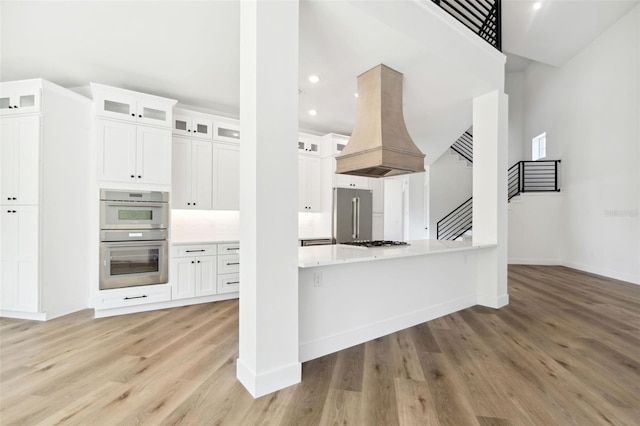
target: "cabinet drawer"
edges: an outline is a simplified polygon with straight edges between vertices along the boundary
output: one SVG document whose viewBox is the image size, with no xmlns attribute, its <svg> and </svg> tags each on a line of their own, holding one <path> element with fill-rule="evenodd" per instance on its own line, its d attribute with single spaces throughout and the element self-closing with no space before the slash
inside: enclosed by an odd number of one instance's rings
<svg viewBox="0 0 640 426">
<path fill-rule="evenodd" d="M 171 299 L 171 290 L 169 285 L 165 284 L 159 285 L 132 287 L 117 289 L 99 291 L 97 296 L 96 305 L 96 309 L 104 309 L 131 306 L 167 301 Z"/>
<path fill-rule="evenodd" d="M 239 249 L 239 242 L 233 242 L 229 243 L 224 243 L 218 244 L 218 249 L 217 254 L 220 255 L 224 255 L 237 254 Z"/>
<path fill-rule="evenodd" d="M 212 244 L 210 245 L 204 245 L 182 246 L 172 246 L 172 253 L 173 257 L 185 257 L 194 256 L 211 255 L 216 256 L 216 244 Z"/>
<path fill-rule="evenodd" d="M 220 294 L 234 292 L 239 292 L 239 274 L 226 274 L 224 275 L 218 275 L 217 284 L 217 293 Z"/>
<path fill-rule="evenodd" d="M 218 274 L 239 273 L 239 255 L 222 255 L 218 257 Z"/>
</svg>

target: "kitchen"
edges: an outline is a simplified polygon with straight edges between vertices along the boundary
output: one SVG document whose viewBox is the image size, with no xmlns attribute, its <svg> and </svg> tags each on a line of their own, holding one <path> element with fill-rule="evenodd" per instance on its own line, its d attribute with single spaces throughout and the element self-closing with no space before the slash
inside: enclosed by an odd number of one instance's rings
<svg viewBox="0 0 640 426">
<path fill-rule="evenodd" d="M 262 282 L 271 292 L 267 295 L 252 293 L 249 288 L 240 286 L 240 294 L 249 307 L 254 297 L 261 297 L 260 304 L 268 305 L 291 299 L 292 295 L 297 294 L 297 287 L 298 263 L 290 260 L 299 258 L 297 245 L 277 240 L 294 241 L 300 237 L 297 227 L 299 206 L 294 198 L 286 194 L 296 194 L 297 181 L 291 178 L 298 166 L 298 155 L 289 143 L 276 144 L 272 139 L 278 139 L 274 135 L 283 135 L 282 141 L 297 141 L 298 120 L 297 95 L 289 105 L 281 98 L 282 109 L 274 111 L 271 100 L 282 96 L 263 88 L 266 92 L 267 105 L 261 105 L 259 115 L 275 127 L 257 128 L 255 116 L 249 115 L 247 119 L 240 114 L 241 134 L 249 140 L 265 140 L 265 146 L 250 146 L 248 155 L 241 153 L 239 163 L 241 173 L 239 205 L 244 217 L 239 218 L 239 239 L 243 246 L 242 250 L 243 262 L 248 262 L 249 266 L 240 265 L 240 275 L 249 282 Z M 266 326 L 271 324 L 272 330 L 287 339 L 287 363 L 277 359 L 282 354 L 281 347 L 277 350 L 278 354 L 264 355 L 270 360 L 267 364 L 276 362 L 265 370 L 273 370 L 275 364 L 286 365 L 293 361 L 291 369 L 293 376 L 299 368 L 294 365 L 299 362 L 298 355 L 297 306 L 283 309 L 282 316 L 278 321 L 268 318 L 268 313 L 260 313 L 256 321 Z M 269 52 L 275 57 L 280 57 L 278 70 L 273 70 L 265 64 L 259 68 L 272 84 L 279 81 L 286 86 L 298 86 L 298 72 L 293 72 L 286 76 L 277 75 L 281 68 L 297 70 L 298 49 L 296 44 L 285 58 L 280 51 Z M 91 222 L 86 229 L 99 229 L 97 193 L 94 187 L 86 201 L 92 205 Z M 98 259 L 98 237 L 94 231 L 87 230 L 87 235 L 96 242 L 89 247 L 90 258 Z M 262 351 L 268 351 L 269 347 L 254 348 L 251 342 L 241 343 L 241 352 L 260 353 L 258 357 L 263 356 Z M 286 108 L 291 108 L 291 115 L 295 117 L 295 125 L 287 124 L 284 130 L 279 123 Z M 496 179 L 494 167 L 487 166 L 486 188 L 497 188 L 490 180 Z M 487 68 L 502 67 L 498 55 L 490 52 L 492 64 Z M 355 84 L 355 76 L 366 69 L 361 68 L 351 74 L 352 84 Z M 241 104 L 247 95 L 251 104 L 251 94 L 243 93 L 241 84 Z M 126 189 L 126 184 L 122 184 L 108 187 L 110 189 Z M 93 272 L 87 272 L 88 276 L 97 277 L 97 261 Z M 288 284 L 284 288 L 277 282 L 284 277 Z M 152 188 L 161 189 L 162 184 L 152 183 Z M 297 41 L 297 26 L 295 27 L 296 37 L 286 37 Z M 323 281 L 326 287 L 329 283 L 325 274 Z M 486 220 L 491 222 L 491 214 L 489 210 Z M 262 176 L 257 176 L 256 171 L 264 170 Z M 491 84 L 482 83 L 483 88 L 491 87 Z M 482 169 L 482 161 L 478 161 L 478 169 Z M 358 12 L 356 8 L 348 11 L 352 13 Z M 489 236 L 488 240 L 491 244 L 494 239 Z M 241 49 L 242 53 L 252 49 Z M 241 336 L 245 336 L 241 325 Z M 94 162 L 96 157 L 89 156 Z M 465 108 L 470 111 L 468 103 Z M 283 326 L 283 322 L 291 326 Z M 247 294 L 242 294 L 246 288 Z M 96 182 L 100 180 L 96 175 Z M 242 78 L 242 69 L 239 74 Z"/>
</svg>

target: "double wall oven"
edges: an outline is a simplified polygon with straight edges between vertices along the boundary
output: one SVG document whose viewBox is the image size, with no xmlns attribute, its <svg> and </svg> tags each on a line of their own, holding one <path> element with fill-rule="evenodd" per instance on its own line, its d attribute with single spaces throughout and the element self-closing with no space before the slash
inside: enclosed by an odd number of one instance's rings
<svg viewBox="0 0 640 426">
<path fill-rule="evenodd" d="M 169 196 L 168 192 L 110 190 L 102 189 L 100 195 L 100 271 L 99 288 L 103 290 L 143 285 L 168 283 L 168 236 L 169 214 Z"/>
</svg>

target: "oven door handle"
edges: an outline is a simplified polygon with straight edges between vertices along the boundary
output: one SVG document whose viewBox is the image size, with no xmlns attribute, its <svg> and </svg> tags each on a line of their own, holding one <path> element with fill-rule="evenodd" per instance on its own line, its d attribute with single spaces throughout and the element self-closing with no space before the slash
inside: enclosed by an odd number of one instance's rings
<svg viewBox="0 0 640 426">
<path fill-rule="evenodd" d="M 167 203 L 157 202 L 107 202 L 106 205 L 108 207 L 163 207 L 167 206 Z"/>
</svg>

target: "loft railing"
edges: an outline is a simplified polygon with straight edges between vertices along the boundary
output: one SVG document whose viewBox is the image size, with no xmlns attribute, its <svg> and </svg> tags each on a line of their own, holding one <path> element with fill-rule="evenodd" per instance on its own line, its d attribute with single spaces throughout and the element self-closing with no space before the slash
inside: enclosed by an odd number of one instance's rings
<svg viewBox="0 0 640 426">
<path fill-rule="evenodd" d="M 501 50 L 501 0 L 431 0 L 472 31 L 498 50 Z"/>
<path fill-rule="evenodd" d="M 559 192 L 558 169 L 561 160 L 550 160 L 548 161 L 521 161 L 513 165 L 508 172 L 508 200 L 510 200 L 515 196 L 525 192 Z"/>
<path fill-rule="evenodd" d="M 452 144 L 450 148 L 469 162 L 473 164 L 473 137 L 470 133 L 466 132 Z"/>
<path fill-rule="evenodd" d="M 508 171 L 508 201 L 521 193 L 534 192 L 560 192 L 558 175 L 558 171 L 561 160 L 551 160 L 549 161 L 521 161 L 514 164 Z M 466 232 L 472 229 L 473 207 L 473 198 L 470 198 L 457 207 L 450 213 L 437 223 L 437 239 L 446 240 L 455 240 L 459 238 Z"/>
</svg>

